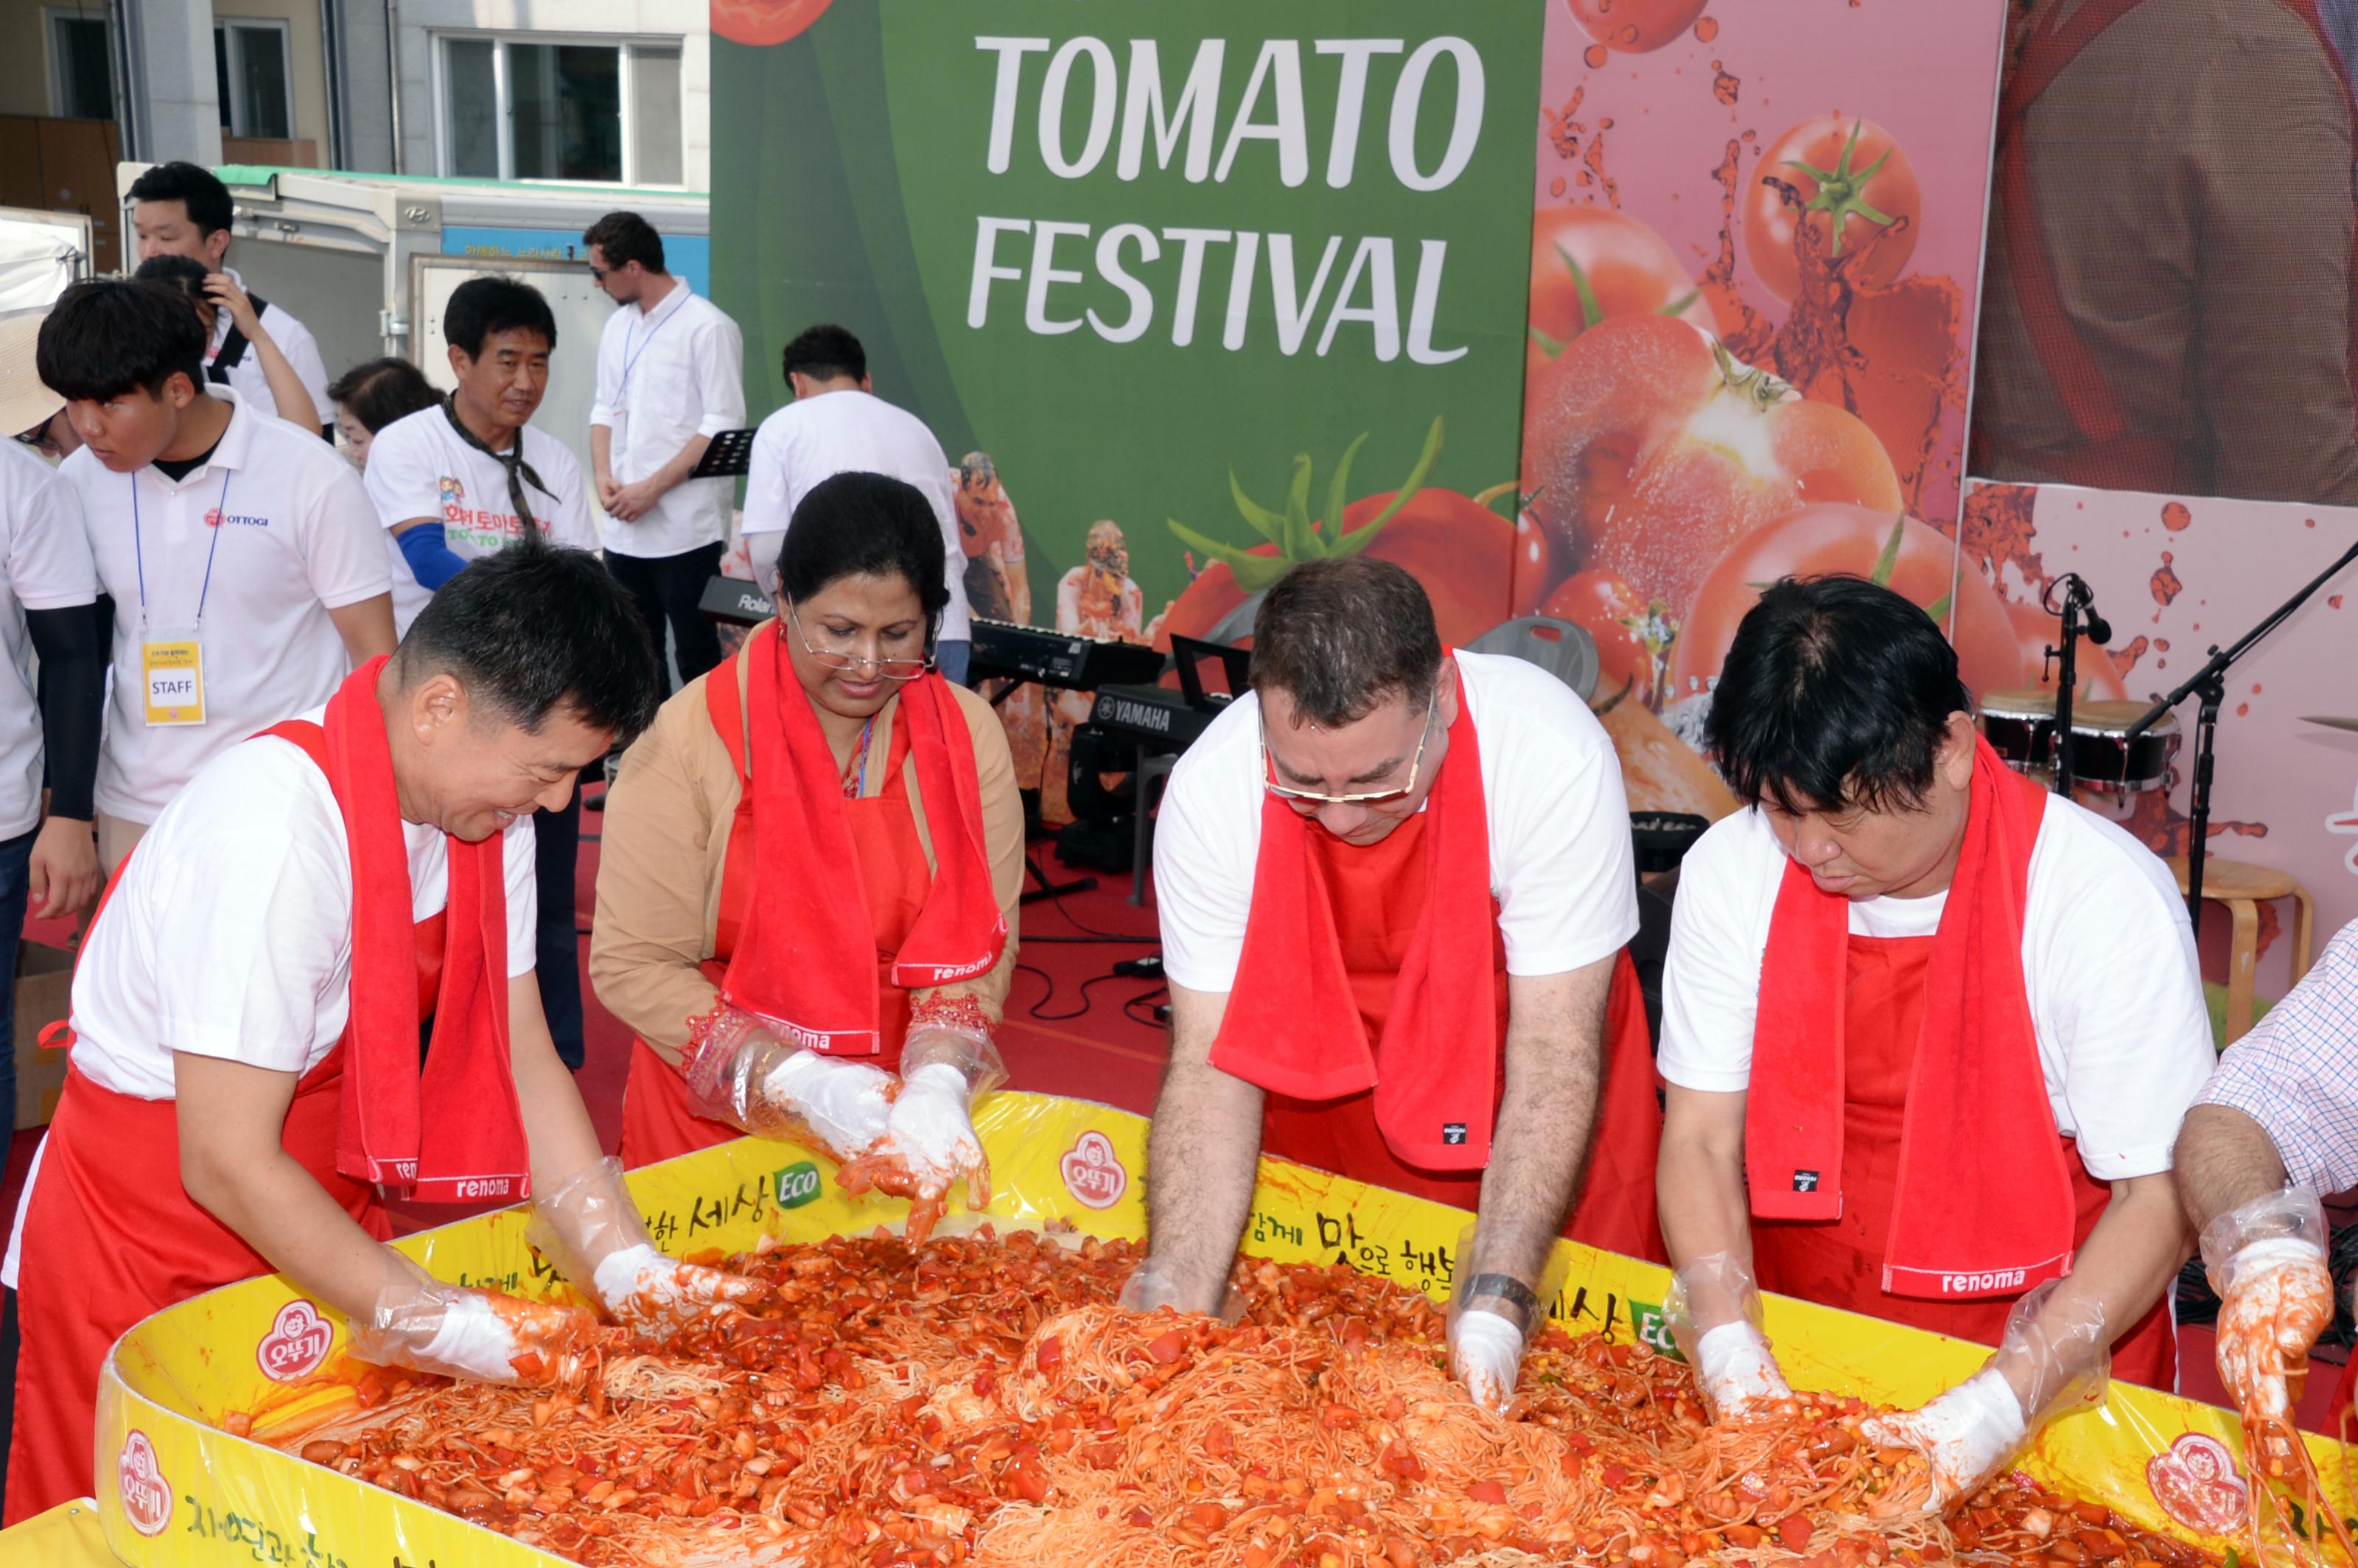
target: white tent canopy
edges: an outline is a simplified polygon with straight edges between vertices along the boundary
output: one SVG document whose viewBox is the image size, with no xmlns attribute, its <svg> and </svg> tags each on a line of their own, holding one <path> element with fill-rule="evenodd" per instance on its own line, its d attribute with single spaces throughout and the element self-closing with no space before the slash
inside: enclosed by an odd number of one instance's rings
<svg viewBox="0 0 2358 1568">
<path fill-rule="evenodd" d="M 74 279 L 87 271 L 88 219 L 76 214 L 49 214 L 9 209 L 0 210 L 0 313 L 45 308 Z"/>
</svg>

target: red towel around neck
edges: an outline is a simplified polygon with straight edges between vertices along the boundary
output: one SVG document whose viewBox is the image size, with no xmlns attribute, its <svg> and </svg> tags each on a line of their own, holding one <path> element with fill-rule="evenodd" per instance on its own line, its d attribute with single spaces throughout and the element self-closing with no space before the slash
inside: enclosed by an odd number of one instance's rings
<svg viewBox="0 0 2358 1568">
<path fill-rule="evenodd" d="M 875 940 L 837 762 L 773 628 L 746 644 L 756 872 L 743 929 L 721 986 L 730 1003 L 778 1022 L 783 1037 L 831 1054 L 870 1055 L 882 1050 Z M 985 853 L 976 762 L 966 722 L 945 679 L 932 673 L 906 684 L 900 694 L 896 720 L 908 728 L 919 795 L 936 861 L 929 895 L 894 964 L 893 982 L 910 988 L 943 985 L 984 973 L 999 962 L 1008 935 Z M 724 665 L 707 678 L 733 680 L 735 670 Z"/>
<path fill-rule="evenodd" d="M 1425 806 L 1426 897 L 1404 958 L 1382 1037 L 1372 1051 L 1343 962 L 1325 882 L 1309 851 L 1309 834 L 1325 830 L 1280 797 L 1265 793 L 1251 901 L 1238 968 L 1210 1060 L 1214 1065 L 1272 1092 L 1304 1099 L 1331 1099 L 1375 1089 L 1373 1114 L 1388 1145 L 1401 1162 L 1435 1171 L 1479 1169 L 1487 1163 L 1498 1090 L 1498 1041 L 1493 953 L 1495 922 L 1478 741 L 1461 677 L 1446 754 Z"/>
<path fill-rule="evenodd" d="M 427 1064 L 419 1065 L 418 957 L 407 847 L 376 682 L 386 659 L 381 655 L 354 671 L 330 699 L 321 727 L 290 723 L 269 730 L 305 747 L 327 775 L 345 827 L 353 885 L 348 1052 L 339 1119 L 336 1168 L 432 1203 L 529 1196 L 528 1152 L 511 1065 L 503 836 L 472 844 L 447 835 L 448 886 L 444 955 Z"/>
<path fill-rule="evenodd" d="M 2073 1194 L 2039 1059 L 2020 961 L 2028 868 L 2047 796 L 1978 740 L 1963 842 L 1927 964 L 1925 1007 L 1909 1083 L 1892 1220 L 1884 1256 L 1883 1290 L 1904 1296 L 1958 1298 L 2017 1294 L 2071 1270 L 2075 1215 Z M 1747 1111 L 1747 1169 L 1753 1214 L 1766 1220 L 1828 1221 L 1841 1214 L 1848 900 L 1821 892 L 1799 861 L 1788 861 L 1776 903 L 1762 967 Z"/>
</svg>

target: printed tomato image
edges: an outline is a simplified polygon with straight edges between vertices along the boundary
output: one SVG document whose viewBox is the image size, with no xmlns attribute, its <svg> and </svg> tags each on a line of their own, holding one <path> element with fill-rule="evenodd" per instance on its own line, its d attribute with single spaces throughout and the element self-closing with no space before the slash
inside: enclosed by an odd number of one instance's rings
<svg viewBox="0 0 2358 1568">
<path fill-rule="evenodd" d="M 1510 561 L 1509 618 L 1518 618 L 1533 613 L 1567 572 L 1566 550 L 1555 534 L 1527 506 L 1517 513 Z"/>
<path fill-rule="evenodd" d="M 1712 308 L 1665 241 L 1643 222 L 1607 206 L 1571 205 L 1540 210 L 1534 220 L 1526 369 L 1534 374 L 1577 336 L 1608 317 L 1634 314 L 1666 314 L 1715 333 L 1719 329 Z"/>
<path fill-rule="evenodd" d="M 2061 615 L 2049 613 L 2037 602 L 2007 600 L 2005 607 L 2018 636 L 2021 668 L 2017 688 L 2056 692 L 2060 675 L 2056 662 L 2047 657 L 2046 649 L 2061 644 Z M 2129 694 L 2107 651 L 2083 636 L 2076 646 L 2075 701 L 2125 699 Z"/>
<path fill-rule="evenodd" d="M 827 10 L 832 0 L 710 0 L 710 30 L 737 43 L 756 46 L 776 45 L 801 34 Z"/>
<path fill-rule="evenodd" d="M 1937 622 L 1949 622 L 1953 577 L 1955 614 L 1949 633 L 1958 651 L 1961 676 L 1973 693 L 2017 687 L 2021 676 L 2019 644 L 2013 622 L 1995 590 L 1970 570 L 1955 578 L 1955 543 L 1927 524 L 1892 511 L 1845 503 L 1806 505 L 1744 535 L 1720 559 L 1703 584 L 1671 648 L 1668 701 L 1697 694 L 1718 676 L 1740 620 L 1758 602 L 1760 586 L 1788 576 L 1855 575 L 1888 586 L 1924 609 Z"/>
<path fill-rule="evenodd" d="M 1400 489 L 1345 503 L 1350 471 L 1365 435 L 1346 450 L 1326 488 L 1326 508 L 1317 519 L 1309 515 L 1313 460 L 1298 454 L 1285 513 L 1261 508 L 1231 481 L 1239 511 L 1265 542 L 1241 549 L 1173 522 L 1170 526 L 1184 544 L 1214 563 L 1198 574 L 1166 613 L 1155 646 L 1168 649 L 1170 634 L 1205 637 L 1251 594 L 1260 593 L 1302 560 L 1362 553 L 1405 567 L 1426 589 L 1444 643 L 1463 644 L 1508 619 L 1516 548 L 1516 528 L 1497 512 L 1462 492 L 1424 486 L 1441 448 L 1442 420 L 1435 418 L 1418 462 Z M 1326 517 L 1340 516 L 1340 529 L 1328 530 Z"/>
<path fill-rule="evenodd" d="M 1568 0 L 1569 9 L 1583 29 L 1596 42 L 1621 52 L 1642 53 L 1659 49 L 1688 29 L 1707 7 L 1708 0 Z"/>
<path fill-rule="evenodd" d="M 1581 571 L 1563 582 L 1547 599 L 1540 612 L 1577 625 L 1588 633 L 1599 651 L 1599 695 L 1628 687 L 1630 700 L 1650 707 L 1659 682 L 1660 655 L 1668 633 L 1663 605 L 1642 596 L 1626 581 L 1606 571 Z"/>
<path fill-rule="evenodd" d="M 1899 276 L 1913 251 L 1924 209 L 1917 175 L 1904 152 L 1883 128 L 1860 117 L 1826 114 L 1796 124 L 1765 147 L 1741 208 L 1746 248 L 1754 274 L 1769 292 L 1790 303 L 1801 293 L 1801 270 L 1796 255 L 1797 232 L 1806 224 L 1807 241 L 1838 262 L 1865 249 L 1870 253 L 1845 275 L 1854 287 L 1887 287 Z"/>
<path fill-rule="evenodd" d="M 1578 337 L 1539 379 L 1525 406 L 1525 489 L 1542 519 L 1562 532 L 1577 567 L 1611 573 L 1679 616 L 1725 550 L 1749 531 L 1810 502 L 1851 502 L 1891 516 L 1903 508 L 1894 465 L 1866 425 L 1840 406 L 1802 399 L 1782 382 L 1740 362 L 1700 330 L 1671 318 L 1647 315 L 1608 319 Z"/>
</svg>

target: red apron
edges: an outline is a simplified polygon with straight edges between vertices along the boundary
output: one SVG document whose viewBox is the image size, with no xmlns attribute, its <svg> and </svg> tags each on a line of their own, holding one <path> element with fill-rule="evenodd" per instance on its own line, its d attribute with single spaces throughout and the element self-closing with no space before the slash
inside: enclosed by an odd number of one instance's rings
<svg viewBox="0 0 2358 1568">
<path fill-rule="evenodd" d="M 1995 194 L 2007 228 L 2007 272 L 2030 342 L 2079 437 L 2080 444 L 2065 452 L 2019 452 L 2001 447 L 2002 455 L 2050 472 L 2061 481 L 2089 487 L 2171 493 L 2190 489 L 2207 494 L 2208 476 L 2189 472 L 2178 445 L 2135 430 L 2062 302 L 2030 175 L 2027 124 L 2029 110 L 2085 48 L 2143 0 L 2087 0 L 2058 27 L 2039 19 L 2008 72 L 1998 107 Z M 2308 27 L 2347 90 L 2350 75 L 2323 27 L 2315 0 L 2277 0 Z M 2351 362 L 2358 369 L 2358 240 L 2354 240 L 2352 273 L 2353 306 L 2349 326 Z"/>
<path fill-rule="evenodd" d="M 1942 1300 L 1889 1295 L 1881 1289 L 1884 1248 L 1889 1230 L 1900 1151 L 1903 1113 L 1925 1002 L 1924 978 L 1933 937 L 1875 938 L 1852 935 L 1847 946 L 1842 1215 L 1831 1222 L 1753 1220 L 1752 1235 L 1757 1277 L 1763 1289 L 1992 1346 L 1999 1341 L 2014 1303 L 2006 1298 Z M 2114 1377 L 2169 1391 L 2176 1387 L 2176 1329 L 2165 1297 L 2112 1346 Z M 2067 1137 L 2064 1152 L 2076 1199 L 2075 1248 L 2083 1247 L 2111 1197 L 2110 1187 L 2090 1177 Z"/>
<path fill-rule="evenodd" d="M 869 1062 L 890 1072 L 896 1069 L 910 1012 L 910 993 L 892 979 L 897 951 L 922 912 L 931 886 L 932 872 L 910 807 L 904 766 L 911 746 L 907 726 L 896 724 L 885 765 L 885 787 L 880 795 L 844 802 L 873 925 L 877 956 L 882 1051 Z M 633 1037 L 619 1153 L 626 1167 L 635 1167 L 689 1153 L 743 1135 L 740 1129 L 695 1114 L 681 1074 L 644 1041 Z M 723 703 L 715 699 L 716 725 L 740 773 L 741 794 L 726 846 L 713 957 L 699 967 L 717 987 L 741 932 L 753 862 L 752 797 L 741 722 L 721 722 Z M 708 677 L 708 691 L 727 685 L 729 697 L 735 697 L 730 665 Z"/>
<path fill-rule="evenodd" d="M 187 1195 L 181 1184 L 176 1101 L 138 1099 L 103 1087 L 70 1066 L 68 1075 L 40 1157 L 40 1171 L 25 1214 L 16 1310 L 21 1335 L 5 1509 L 0 1523 L 13 1525 L 59 1504 L 92 1494 L 95 1403 L 101 1365 L 115 1339 L 157 1311 L 220 1286 L 274 1271 L 272 1265 Z M 384 1241 L 392 1230 L 373 1184 L 338 1172 L 335 1155 L 347 1036 L 300 1079 L 283 1126 L 282 1146 L 371 1236 Z M 420 1016 L 430 1017 L 438 993 L 446 916 L 439 913 L 415 925 Z M 93 930 L 130 860 L 118 866 L 92 923 Z"/>
<path fill-rule="evenodd" d="M 1605 1020 L 1605 1071 L 1586 1178 L 1563 1234 L 1605 1250 L 1665 1262 L 1656 1213 L 1655 1168 L 1661 1122 L 1643 1000 L 1634 967 L 1625 950 L 1617 959 Z M 1321 832 L 1308 836 L 1329 894 L 1344 966 L 1371 1039 L 1381 1038 L 1395 984 L 1426 896 L 1425 816 L 1419 813 L 1376 844 L 1354 848 Z M 1272 1093 L 1265 1096 L 1263 1152 L 1376 1185 L 1466 1209 L 1477 1208 L 1482 1173 L 1434 1173 L 1404 1164 L 1394 1157 L 1375 1120 L 1373 1089 L 1333 1101 L 1309 1101 Z M 1493 925 L 1493 958 L 1502 1068 L 1509 1011 L 1505 947 Z"/>
</svg>

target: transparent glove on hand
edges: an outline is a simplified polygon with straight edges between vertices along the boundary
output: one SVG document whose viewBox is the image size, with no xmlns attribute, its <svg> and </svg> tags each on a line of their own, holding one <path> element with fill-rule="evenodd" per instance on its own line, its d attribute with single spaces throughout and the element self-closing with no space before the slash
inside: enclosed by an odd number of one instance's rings
<svg viewBox="0 0 2358 1568">
<path fill-rule="evenodd" d="M 715 1269 L 678 1262 L 657 1250 L 624 1184 L 621 1162 L 610 1157 L 583 1169 L 535 1201 L 528 1237 L 569 1281 L 589 1290 L 619 1322 L 663 1336 L 715 1311 L 764 1301 L 770 1292 L 766 1284 Z"/>
<path fill-rule="evenodd" d="M 368 1323 L 353 1323 L 349 1352 L 361 1360 L 471 1380 L 513 1386 L 550 1387 L 565 1381 L 574 1369 L 574 1353 L 600 1331 L 594 1318 L 579 1309 L 467 1290 L 435 1280 L 406 1258 L 385 1248 L 385 1271 Z"/>
<path fill-rule="evenodd" d="M 1125 1311 L 1149 1313 L 1168 1308 L 1177 1312 L 1213 1314 L 1203 1290 L 1186 1290 L 1177 1278 L 1177 1271 L 1165 1261 L 1151 1257 L 1138 1265 L 1125 1281 L 1116 1303 Z M 1212 1288 L 1219 1302 L 1218 1317 L 1231 1326 L 1242 1319 L 1249 1304 L 1243 1294 L 1223 1280 Z"/>
<path fill-rule="evenodd" d="M 1980 1371 L 1919 1409 L 1863 1422 L 1862 1435 L 1881 1445 L 1916 1449 L 1928 1460 L 1931 1506 L 1943 1509 L 1972 1496 L 2006 1466 L 2046 1422 L 2064 1410 L 2102 1400 L 2108 1378 L 2110 1334 L 2095 1308 L 2083 1304 L 2049 1310 L 2059 1282 L 2050 1281 L 2017 1302 L 1999 1347 Z"/>
<path fill-rule="evenodd" d="M 1695 1368 L 1707 1412 L 1714 1422 L 1741 1418 L 1771 1409 L 1793 1398 L 1764 1335 L 1761 1300 L 1747 1260 L 1731 1250 L 1696 1259 L 1676 1271 L 1663 1311 L 1674 1342 Z"/>
<path fill-rule="evenodd" d="M 2217 1326 L 2217 1362 L 2222 1378 L 2247 1426 L 2247 1443 L 2256 1436 L 2248 1428 L 2290 1420 L 2293 1379 L 2305 1375 L 2309 1351 L 2333 1314 L 2332 1287 L 2327 1265 L 2326 1225 L 2317 1195 L 2305 1188 L 2291 1187 L 2264 1195 L 2214 1218 L 2201 1238 L 2201 1253 L 2210 1281 L 2222 1300 Z"/>
<path fill-rule="evenodd" d="M 1513 1274 L 1493 1247 L 1488 1247 L 1479 1220 L 1460 1233 L 1452 1300 L 1448 1311 L 1446 1335 L 1452 1375 L 1462 1380 L 1474 1401 L 1493 1411 L 1504 1411 L 1513 1400 L 1523 1354 L 1530 1337 L 1538 1330 L 1560 1275 L 1534 1284 Z"/>
<path fill-rule="evenodd" d="M 970 1119 L 971 1097 L 1004 1080 L 1006 1074 L 995 1049 L 979 1029 L 917 1022 L 904 1041 L 901 1079 L 890 1104 L 883 1134 L 862 1156 L 847 1162 L 838 1178 L 847 1193 L 857 1194 L 871 1187 L 913 1201 L 905 1234 L 912 1244 L 923 1242 L 943 1212 L 952 1184 L 963 1178 L 969 1211 L 988 1206 L 990 1196 L 990 1166 Z"/>
<path fill-rule="evenodd" d="M 892 1077 L 871 1064 L 834 1059 L 784 1041 L 760 1016 L 723 1005 L 692 1025 L 682 1068 L 697 1113 L 730 1124 L 754 1135 L 799 1142 L 823 1150 L 841 1162 L 865 1152 L 885 1133 Z"/>
</svg>

